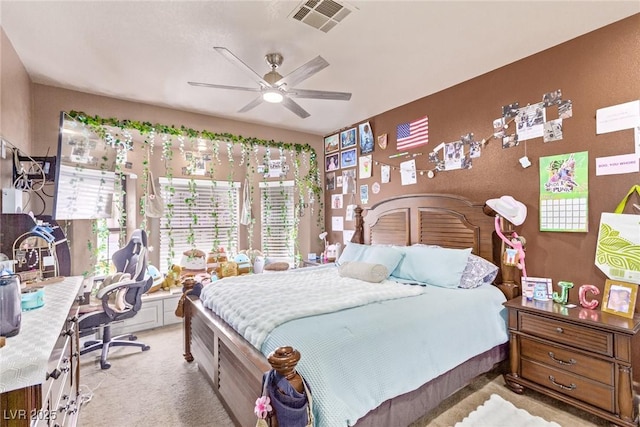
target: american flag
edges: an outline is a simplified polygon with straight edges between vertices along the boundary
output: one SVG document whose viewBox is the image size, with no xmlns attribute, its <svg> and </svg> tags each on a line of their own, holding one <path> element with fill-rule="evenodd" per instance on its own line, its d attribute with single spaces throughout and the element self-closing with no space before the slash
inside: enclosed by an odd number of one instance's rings
<svg viewBox="0 0 640 427">
<path fill-rule="evenodd" d="M 397 150 L 401 151 L 402 150 L 411 149 L 428 143 L 428 115 L 409 123 L 402 124 L 397 126 Z"/>
</svg>

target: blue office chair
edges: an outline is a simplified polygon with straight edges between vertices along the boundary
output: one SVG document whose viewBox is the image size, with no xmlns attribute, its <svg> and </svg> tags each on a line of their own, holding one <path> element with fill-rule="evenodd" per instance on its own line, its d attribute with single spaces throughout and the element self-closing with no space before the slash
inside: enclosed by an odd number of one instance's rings
<svg viewBox="0 0 640 427">
<path fill-rule="evenodd" d="M 86 341 L 80 352 L 81 355 L 102 349 L 100 364 L 102 369 L 107 369 L 111 366 L 107 361 L 109 349 L 114 346 L 129 346 L 140 347 L 143 351 L 150 350 L 149 346 L 137 341 L 137 337 L 131 334 L 112 337 L 110 324 L 134 317 L 140 309 L 142 304 L 141 296 L 153 285 L 153 277 L 147 275 L 147 236 L 144 230 L 136 229 L 127 245 L 113 254 L 112 259 L 118 273 L 102 277 L 99 291 L 96 296 L 103 303 L 99 310 L 82 314 L 79 319 L 80 337 L 84 337 L 96 333 L 97 330 L 102 329 L 102 339 Z"/>
</svg>

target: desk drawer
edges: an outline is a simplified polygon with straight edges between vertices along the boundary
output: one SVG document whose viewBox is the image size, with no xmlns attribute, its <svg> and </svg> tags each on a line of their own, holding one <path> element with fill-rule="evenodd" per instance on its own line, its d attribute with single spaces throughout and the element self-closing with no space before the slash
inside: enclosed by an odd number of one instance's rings
<svg viewBox="0 0 640 427">
<path fill-rule="evenodd" d="M 593 381 L 581 376 L 557 369 L 535 362 L 526 359 L 522 359 L 522 377 L 555 391 L 590 404 L 594 406 L 613 413 L 615 410 L 615 388 Z"/>
<path fill-rule="evenodd" d="M 520 352 L 522 357 L 535 361 L 603 383 L 610 386 L 614 386 L 614 364 L 610 362 L 585 355 L 561 347 L 550 345 L 523 337 L 521 340 L 521 347 Z"/>
<path fill-rule="evenodd" d="M 556 320 L 528 313 L 520 312 L 520 331 L 551 340 L 556 342 L 609 356 L 613 356 L 613 333 L 607 332 Z"/>
</svg>

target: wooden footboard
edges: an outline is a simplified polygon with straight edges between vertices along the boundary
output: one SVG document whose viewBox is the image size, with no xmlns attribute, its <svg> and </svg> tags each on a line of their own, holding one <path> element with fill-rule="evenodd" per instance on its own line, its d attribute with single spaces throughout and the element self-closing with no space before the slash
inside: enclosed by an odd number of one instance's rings
<svg viewBox="0 0 640 427">
<path fill-rule="evenodd" d="M 261 394 L 262 374 L 272 368 L 266 358 L 235 332 L 219 317 L 212 312 L 204 308 L 200 300 L 189 298 L 185 300 L 184 336 L 185 358 L 188 362 L 196 361 L 222 402 L 225 408 L 236 425 L 241 426 L 255 425 L 256 418 L 253 412 L 256 400 Z"/>
</svg>

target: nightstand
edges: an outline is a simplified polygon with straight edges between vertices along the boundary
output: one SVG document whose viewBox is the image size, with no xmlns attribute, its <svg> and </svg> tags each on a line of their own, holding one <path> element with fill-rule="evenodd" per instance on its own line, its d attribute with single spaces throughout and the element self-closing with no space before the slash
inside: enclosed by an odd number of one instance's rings
<svg viewBox="0 0 640 427">
<path fill-rule="evenodd" d="M 595 310 L 585 309 L 581 307 L 567 308 L 552 301 L 529 301 L 522 297 L 517 297 L 504 304 L 508 310 L 508 324 L 510 339 L 510 371 L 503 376 L 509 388 L 517 393 L 522 393 L 525 388 L 529 388 L 596 415 L 620 426 L 638 426 L 635 383 L 640 387 L 640 316 L 630 319 Z"/>
</svg>

